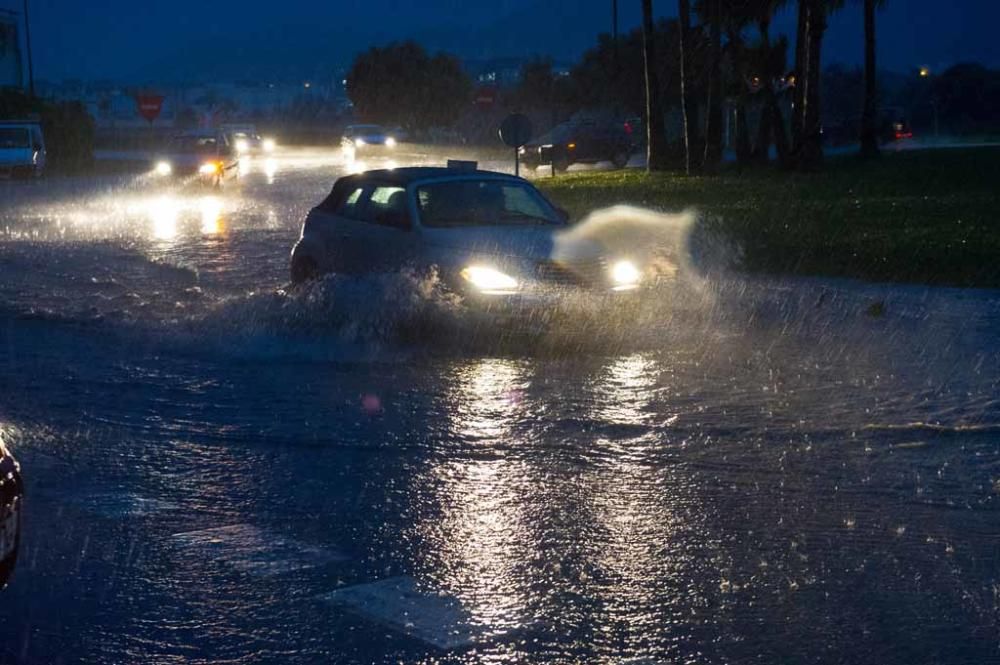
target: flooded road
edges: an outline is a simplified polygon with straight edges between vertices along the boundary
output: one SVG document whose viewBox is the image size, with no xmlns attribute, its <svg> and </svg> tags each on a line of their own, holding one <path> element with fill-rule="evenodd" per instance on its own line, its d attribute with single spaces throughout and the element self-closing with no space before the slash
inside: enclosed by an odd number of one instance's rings
<svg viewBox="0 0 1000 665">
<path fill-rule="evenodd" d="M 628 313 L 580 306 L 545 321 L 497 326 L 473 315 L 424 276 L 329 277 L 300 292 L 287 289 L 288 255 L 305 214 L 349 166 L 335 152 L 295 150 L 249 165 L 238 182 L 217 191 L 165 185 L 145 175 L 0 182 L 0 434 L 22 463 L 27 489 L 22 553 L 10 586 L 0 594 L 0 662 L 477 663 L 990 663 L 1000 656 L 1000 292 L 755 278 L 719 271 L 691 278 L 698 288 L 663 288 Z"/>
</svg>

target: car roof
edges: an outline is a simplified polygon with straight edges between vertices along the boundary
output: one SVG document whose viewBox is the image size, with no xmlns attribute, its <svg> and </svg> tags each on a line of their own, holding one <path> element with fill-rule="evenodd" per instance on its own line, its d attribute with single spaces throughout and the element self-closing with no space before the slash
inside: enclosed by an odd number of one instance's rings
<svg viewBox="0 0 1000 665">
<path fill-rule="evenodd" d="M 496 177 L 512 180 L 523 180 L 509 174 L 480 170 L 420 166 L 418 167 L 405 167 L 393 169 L 380 169 L 367 171 L 357 174 L 344 176 L 338 180 L 348 183 L 361 183 L 369 181 L 376 181 L 380 183 L 405 187 L 412 183 L 417 181 L 441 178 Z"/>
</svg>

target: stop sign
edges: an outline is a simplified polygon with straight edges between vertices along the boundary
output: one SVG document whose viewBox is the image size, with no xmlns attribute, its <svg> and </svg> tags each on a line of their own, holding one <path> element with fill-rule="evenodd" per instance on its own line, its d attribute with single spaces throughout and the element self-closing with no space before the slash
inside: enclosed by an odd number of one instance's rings
<svg viewBox="0 0 1000 665">
<path fill-rule="evenodd" d="M 137 105 L 139 114 L 149 122 L 152 123 L 160 114 L 165 97 L 161 95 L 143 94 L 137 94 L 135 98 Z"/>
</svg>

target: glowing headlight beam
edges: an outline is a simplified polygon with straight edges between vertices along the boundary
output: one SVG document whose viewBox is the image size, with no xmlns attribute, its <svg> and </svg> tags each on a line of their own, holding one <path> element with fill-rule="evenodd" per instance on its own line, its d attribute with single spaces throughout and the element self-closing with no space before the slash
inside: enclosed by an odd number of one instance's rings
<svg viewBox="0 0 1000 665">
<path fill-rule="evenodd" d="M 163 176 L 167 176 L 171 174 L 173 170 L 171 164 L 165 161 L 159 161 L 155 167 L 155 171 L 158 175 Z"/>
<path fill-rule="evenodd" d="M 385 141 L 385 143 L 386 147 L 390 148 L 394 148 L 397 144 L 396 140 L 392 137 L 387 137 Z"/>
<path fill-rule="evenodd" d="M 218 173 L 220 169 L 219 163 L 215 162 L 207 162 L 209 163 L 202 164 L 199 168 L 199 173 L 203 175 L 212 175 Z"/>
<path fill-rule="evenodd" d="M 635 264 L 627 260 L 621 260 L 612 265 L 611 276 L 613 281 L 617 287 L 631 287 L 637 285 L 641 278 L 641 274 Z"/>
<path fill-rule="evenodd" d="M 361 138 L 356 138 L 354 141 L 354 145 L 357 147 L 365 146 L 366 142 Z"/>
<path fill-rule="evenodd" d="M 276 146 L 275 140 L 271 138 L 263 138 L 261 145 L 264 152 L 270 153 L 274 151 Z"/>
<path fill-rule="evenodd" d="M 514 278 L 490 267 L 480 266 L 470 266 L 461 271 L 461 276 L 484 293 L 506 293 L 517 289 L 518 283 Z"/>
<path fill-rule="evenodd" d="M 249 149 L 249 142 L 245 139 L 237 139 L 235 142 L 235 147 L 238 152 L 243 153 L 247 152 Z"/>
</svg>

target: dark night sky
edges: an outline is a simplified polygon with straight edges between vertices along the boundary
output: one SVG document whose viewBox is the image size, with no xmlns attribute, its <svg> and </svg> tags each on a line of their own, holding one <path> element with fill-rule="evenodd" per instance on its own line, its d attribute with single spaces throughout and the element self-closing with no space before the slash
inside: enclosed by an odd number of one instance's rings
<svg viewBox="0 0 1000 665">
<path fill-rule="evenodd" d="M 348 63 L 354 52 L 371 44 L 410 36 L 431 47 L 451 50 L 464 57 L 490 57 L 541 53 L 572 61 L 593 42 L 597 33 L 610 30 L 610 0 L 385 0 L 214 0 L 30 0 L 36 75 L 47 79 L 78 78 L 135 81 L 173 80 L 220 76 L 232 78 L 295 78 L 327 72 L 332 65 Z M 1000 66 L 995 27 L 1000 21 L 1000 3 L 989 0 L 889 0 L 889 7 L 879 14 L 879 66 L 897 70 L 923 65 L 938 67 L 966 59 Z M 862 55 L 860 2 L 849 3 L 849 7 L 832 19 L 824 55 L 827 62 L 859 63 Z M 638 25 L 640 0 L 619 0 L 622 29 Z M 777 32 L 793 33 L 795 17 L 788 11 L 777 21 Z M 654 9 L 666 16 L 676 15 L 676 1 L 655 0 Z M 0 0 L 0 6 L 19 10 L 22 0 Z"/>
</svg>

